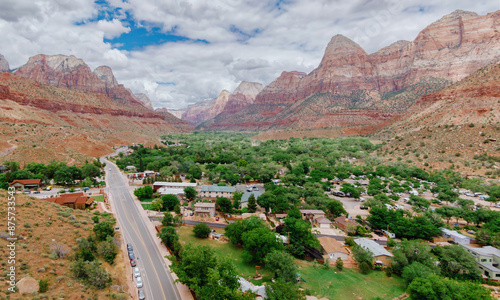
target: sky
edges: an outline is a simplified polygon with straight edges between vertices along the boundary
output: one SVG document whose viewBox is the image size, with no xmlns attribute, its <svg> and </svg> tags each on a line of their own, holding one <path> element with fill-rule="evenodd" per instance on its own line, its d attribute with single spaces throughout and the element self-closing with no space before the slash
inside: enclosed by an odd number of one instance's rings
<svg viewBox="0 0 500 300">
<path fill-rule="evenodd" d="M 179 109 L 199 101 L 216 97 L 224 88 L 232 93 L 241 81 L 259 82 L 267 86 L 284 71 L 299 71 L 308 73 L 318 66 L 327 44 L 334 35 L 341 34 L 360 44 L 370 54 L 399 40 L 413 40 L 423 28 L 457 9 L 472 11 L 482 15 L 500 9 L 500 0 L 419 0 L 246 0 L 97 0 L 1 0 L 0 5 L 0 52 L 10 64 L 11 69 L 19 67 L 26 63 L 29 57 L 39 54 L 53 55 L 57 54 L 72 55 L 82 59 L 93 69 L 104 64 L 111 67 L 117 80 L 136 93 L 145 93 L 151 100 L 155 108 Z"/>
</svg>

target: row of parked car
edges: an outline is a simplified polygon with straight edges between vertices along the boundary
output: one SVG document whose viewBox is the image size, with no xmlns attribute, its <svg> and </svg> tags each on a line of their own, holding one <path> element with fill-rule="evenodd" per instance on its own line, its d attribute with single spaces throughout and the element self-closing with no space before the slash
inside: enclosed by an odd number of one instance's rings
<svg viewBox="0 0 500 300">
<path fill-rule="evenodd" d="M 142 290 L 143 284 L 143 283 L 139 267 L 137 267 L 137 265 L 133 251 L 133 247 L 131 243 L 127 243 L 128 256 L 130 260 L 130 263 L 133 268 L 133 273 L 136 280 L 136 286 L 138 289 L 138 299 L 140 300 L 144 300 L 145 298 L 145 294 L 143 288 Z"/>
</svg>

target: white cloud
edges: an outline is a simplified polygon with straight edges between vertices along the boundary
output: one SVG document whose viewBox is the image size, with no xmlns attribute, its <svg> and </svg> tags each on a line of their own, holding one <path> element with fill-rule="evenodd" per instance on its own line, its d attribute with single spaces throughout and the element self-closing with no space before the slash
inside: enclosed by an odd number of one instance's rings
<svg viewBox="0 0 500 300">
<path fill-rule="evenodd" d="M 0 51 L 14 68 L 25 63 L 29 57 L 40 53 L 51 54 L 71 54 L 84 59 L 91 68 L 106 64 L 112 68 L 118 81 L 136 92 L 146 92 L 155 107 L 180 108 L 204 99 L 216 97 L 222 89 L 233 91 L 241 80 L 256 81 L 267 85 L 284 71 L 295 70 L 309 72 L 319 64 L 326 46 L 333 35 L 340 33 L 358 42 L 369 54 L 398 40 L 413 40 L 424 27 L 456 9 L 470 10 L 482 14 L 500 9 L 500 5 L 494 1 L 444 0 L 437 2 L 429 0 L 410 0 L 406 1 L 388 0 L 305 0 L 283 1 L 276 5 L 277 1 L 251 0 L 174 0 L 170 1 L 120 0 L 108 0 L 109 4 L 117 8 L 106 12 L 107 20 L 95 21 L 99 7 L 90 1 L 84 0 L 5 0 L 0 3 L 0 31 L 2 35 Z M 204 40 L 210 43 L 178 42 L 146 47 L 140 50 L 127 51 L 115 49 L 102 39 L 117 37 L 131 30 L 126 13 L 134 18 L 136 24 L 161 27 L 164 32 L 170 31 L 193 40 Z"/>
</svg>

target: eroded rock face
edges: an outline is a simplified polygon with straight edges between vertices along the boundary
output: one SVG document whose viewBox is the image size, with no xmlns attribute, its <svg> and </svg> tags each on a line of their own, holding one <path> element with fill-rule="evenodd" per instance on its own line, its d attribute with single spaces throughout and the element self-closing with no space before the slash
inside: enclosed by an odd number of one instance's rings
<svg viewBox="0 0 500 300">
<path fill-rule="evenodd" d="M 151 110 L 154 110 L 151 100 L 147 97 L 148 96 L 142 93 L 138 93 L 140 94 L 135 94 L 135 97 L 147 108 Z"/>
<path fill-rule="evenodd" d="M 335 35 L 329 43 L 319 66 L 309 74 L 297 72 L 284 72 L 257 95 L 254 103 L 231 114 L 224 114 L 224 118 L 218 117 L 213 124 L 218 130 L 225 126 L 232 129 L 245 129 L 247 124 L 264 124 L 258 129 L 283 128 L 293 126 L 300 128 L 317 127 L 321 124 L 335 127 L 338 122 L 325 120 L 333 113 L 338 119 L 344 110 L 349 113 L 353 124 L 359 124 L 357 116 L 363 113 L 351 114 L 352 109 L 362 109 L 379 110 L 384 117 L 378 121 L 385 124 L 388 118 L 386 112 L 395 115 L 402 113 L 417 99 L 423 94 L 435 91 L 443 86 L 443 80 L 451 83 L 459 81 L 480 68 L 500 60 L 500 11 L 481 16 L 475 13 L 458 10 L 433 23 L 420 32 L 413 42 L 399 41 L 372 54 L 368 54 L 357 44 L 343 35 Z M 377 127 L 377 113 L 370 122 L 367 118 L 363 126 Z M 312 122 L 297 122 L 306 119 Z M 411 93 L 406 93 L 408 89 L 412 89 Z M 313 120 L 323 120 L 319 123 Z"/>
<path fill-rule="evenodd" d="M 83 60 L 74 56 L 56 55 L 49 56 L 41 54 L 30 58 L 27 64 L 24 65 L 14 72 L 16 75 L 36 81 L 43 84 L 51 85 L 96 93 L 103 94 L 121 103 L 125 103 L 142 106 L 142 104 L 131 92 L 122 85 L 117 82 L 110 68 L 106 66 L 98 67 L 93 73 Z"/>
<path fill-rule="evenodd" d="M 9 70 L 9 65 L 7 61 L 4 56 L 0 54 L 0 72 L 5 72 Z"/>
<path fill-rule="evenodd" d="M 197 103 L 189 106 L 182 115 L 181 118 L 190 122 L 196 124 L 212 119 L 222 113 L 234 113 L 250 105 L 254 102 L 256 96 L 262 91 L 263 87 L 261 83 L 242 81 L 232 94 L 226 90 L 222 91 L 217 98 L 203 101 Z"/>
</svg>

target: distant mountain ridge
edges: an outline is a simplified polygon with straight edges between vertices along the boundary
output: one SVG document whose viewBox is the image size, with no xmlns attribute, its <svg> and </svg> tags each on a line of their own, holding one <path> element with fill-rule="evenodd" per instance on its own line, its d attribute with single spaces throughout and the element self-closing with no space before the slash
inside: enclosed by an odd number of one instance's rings
<svg viewBox="0 0 500 300">
<path fill-rule="evenodd" d="M 372 54 L 368 54 L 357 44 L 343 35 L 335 35 L 327 46 L 323 57 L 318 67 L 308 74 L 300 72 L 284 72 L 256 96 L 253 103 L 231 113 L 219 114 L 213 119 L 205 122 L 198 127 L 210 130 L 250 130 L 289 129 L 296 130 L 322 128 L 339 128 L 346 134 L 364 134 L 376 131 L 386 126 L 402 114 L 421 96 L 438 91 L 455 82 L 459 81 L 480 68 L 500 60 L 500 11 L 481 16 L 475 13 L 458 10 L 433 23 L 420 32 L 413 42 L 399 41 Z"/>
<path fill-rule="evenodd" d="M 7 61 L 4 56 L 0 54 L 0 72 L 5 72 L 9 70 L 9 65 Z"/>
</svg>

